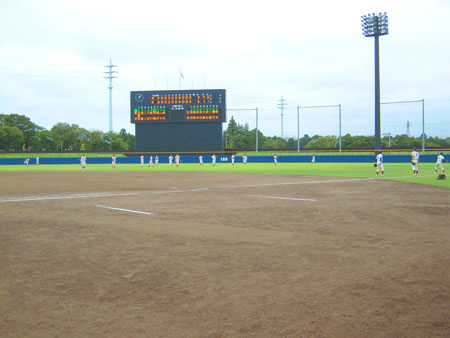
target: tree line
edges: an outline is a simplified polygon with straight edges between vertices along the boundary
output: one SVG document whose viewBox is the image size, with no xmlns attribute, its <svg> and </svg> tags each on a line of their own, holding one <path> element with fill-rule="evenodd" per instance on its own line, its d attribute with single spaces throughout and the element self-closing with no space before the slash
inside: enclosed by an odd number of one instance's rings
<svg viewBox="0 0 450 338">
<path fill-rule="evenodd" d="M 223 144 L 225 150 L 254 150 L 256 147 L 256 129 L 250 130 L 248 124 L 238 124 L 232 116 L 227 128 L 224 132 Z M 277 136 L 269 137 L 258 131 L 258 146 L 259 150 L 298 150 L 298 139 L 293 137 L 283 138 Z M 335 136 L 304 135 L 300 140 L 300 148 L 305 149 L 316 150 L 320 149 L 327 150 L 339 150 L 340 144 L 339 137 Z M 382 137 L 382 147 L 386 149 L 410 149 L 414 147 L 418 148 L 422 148 L 422 137 L 410 137 L 406 135 L 389 136 Z M 342 139 L 342 149 L 349 150 L 353 149 L 357 150 L 374 149 L 375 145 L 375 136 L 353 136 L 347 133 Z M 450 148 L 450 137 L 445 138 L 433 137 L 426 137 L 426 148 Z"/>
<path fill-rule="evenodd" d="M 135 136 L 122 129 L 118 132 L 103 132 L 99 130 L 90 131 L 75 124 L 58 122 L 49 130 L 34 123 L 27 116 L 15 114 L 0 114 L 0 150 L 5 151 L 127 151 L 135 151 Z M 256 149 L 256 129 L 250 130 L 248 124 L 238 124 L 232 116 L 227 128 L 223 133 L 223 146 L 225 150 L 247 151 Z M 286 138 L 265 136 L 262 132 L 258 130 L 258 150 L 298 150 L 298 139 L 292 137 Z M 335 136 L 304 135 L 300 140 L 301 149 L 312 150 L 339 150 L 339 138 Z M 410 149 L 413 147 L 422 148 L 422 137 L 410 137 L 406 135 L 397 135 L 390 138 L 386 136 L 382 138 L 382 146 L 386 149 Z M 375 145 L 374 136 L 353 136 L 347 133 L 342 139 L 342 148 L 346 150 L 374 149 Z M 426 137 L 426 148 L 450 148 L 450 138 Z"/>
<path fill-rule="evenodd" d="M 134 151 L 135 147 L 135 136 L 122 129 L 118 133 L 114 132 L 109 132 L 105 133 L 99 130 L 94 130 L 90 131 L 75 124 L 58 122 L 49 130 L 34 123 L 27 117 L 23 115 L 13 114 L 0 114 L 0 150 L 7 151 Z"/>
</svg>

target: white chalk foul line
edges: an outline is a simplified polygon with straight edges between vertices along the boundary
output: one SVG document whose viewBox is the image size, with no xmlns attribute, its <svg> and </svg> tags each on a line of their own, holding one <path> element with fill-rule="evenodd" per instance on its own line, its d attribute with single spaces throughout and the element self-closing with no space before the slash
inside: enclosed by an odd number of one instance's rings
<svg viewBox="0 0 450 338">
<path fill-rule="evenodd" d="M 286 200 L 303 201 L 315 202 L 317 200 L 315 199 L 297 198 L 285 197 L 278 196 L 274 196 L 256 195 L 251 195 L 249 196 L 264 198 L 275 199 Z"/>
<path fill-rule="evenodd" d="M 60 195 L 36 196 L 23 197 L 19 197 L 0 199 L 0 203 L 15 202 L 40 201 L 47 200 L 75 199 L 80 198 L 92 198 L 105 197 L 128 196 L 137 195 L 140 193 L 89 193 L 85 194 Z"/>
<path fill-rule="evenodd" d="M 132 213 L 148 215 L 153 215 L 153 213 L 151 212 L 146 212 L 134 210 L 119 208 L 104 206 L 98 205 L 95 207 L 101 208 L 118 211 L 120 211 Z"/>
</svg>

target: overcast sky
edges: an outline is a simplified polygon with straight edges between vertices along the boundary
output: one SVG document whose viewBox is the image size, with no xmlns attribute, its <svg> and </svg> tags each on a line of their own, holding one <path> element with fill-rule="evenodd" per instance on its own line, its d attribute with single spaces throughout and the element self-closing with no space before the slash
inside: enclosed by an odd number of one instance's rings
<svg viewBox="0 0 450 338">
<path fill-rule="evenodd" d="M 374 39 L 363 37 L 361 27 L 361 15 L 386 11 L 389 17 L 389 35 L 380 37 L 381 102 L 425 100 L 425 132 L 430 136 L 450 137 L 450 0 L 379 0 L 249 1 L 245 0 L 209 1 L 192 0 L 176 1 L 110 1 L 4 0 L 0 4 L 0 113 L 26 114 L 34 122 L 48 129 L 58 122 L 74 123 L 91 130 L 96 129 L 108 131 L 108 80 L 104 78 L 110 58 L 118 73 L 113 81 L 113 129 L 118 132 L 122 127 L 134 134 L 134 125 L 130 123 L 130 91 L 162 89 L 180 89 L 180 69 L 184 77 L 181 82 L 181 89 L 217 88 L 227 90 L 227 107 L 235 109 L 259 108 L 259 127 L 266 136 L 281 135 L 281 119 L 278 105 L 282 95 L 286 102 L 282 136 L 297 137 L 297 106 L 342 105 L 342 134 L 374 135 Z M 409 120 L 411 136 L 420 136 L 422 128 L 422 102 L 382 105 L 382 133 L 405 134 Z M 300 134 L 338 135 L 338 107 L 300 109 Z M 251 111 L 228 112 L 228 121 L 232 114 L 238 122 L 255 126 L 255 113 Z"/>
</svg>

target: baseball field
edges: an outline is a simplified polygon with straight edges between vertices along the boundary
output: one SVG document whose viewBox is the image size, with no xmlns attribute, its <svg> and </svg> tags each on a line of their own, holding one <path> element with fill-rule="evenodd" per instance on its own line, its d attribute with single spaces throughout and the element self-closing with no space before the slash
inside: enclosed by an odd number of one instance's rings
<svg viewBox="0 0 450 338">
<path fill-rule="evenodd" d="M 178 168 L 165 165 L 140 168 L 139 164 L 119 164 L 115 170 L 108 165 L 88 165 L 84 172 L 77 165 L 19 166 L 0 166 L 0 337 L 444 337 L 450 335 L 450 180 L 436 180 L 433 164 L 422 164 L 419 177 L 413 177 L 409 164 L 386 164 L 386 177 L 375 178 L 373 164 L 299 164 L 295 163 L 218 165 L 183 164 Z"/>
</svg>

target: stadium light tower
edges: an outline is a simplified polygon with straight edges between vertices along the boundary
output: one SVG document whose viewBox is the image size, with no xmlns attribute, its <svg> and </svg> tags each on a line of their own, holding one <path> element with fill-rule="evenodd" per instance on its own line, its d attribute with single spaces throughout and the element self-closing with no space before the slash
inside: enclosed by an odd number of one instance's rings
<svg viewBox="0 0 450 338">
<path fill-rule="evenodd" d="M 380 98 L 380 80 L 379 57 L 379 36 L 386 35 L 388 34 L 388 17 L 386 12 L 377 15 L 374 13 L 362 16 L 361 18 L 363 34 L 366 37 L 374 37 L 375 43 L 375 149 L 380 151 L 381 147 L 381 133 L 380 110 L 381 105 Z"/>
</svg>

